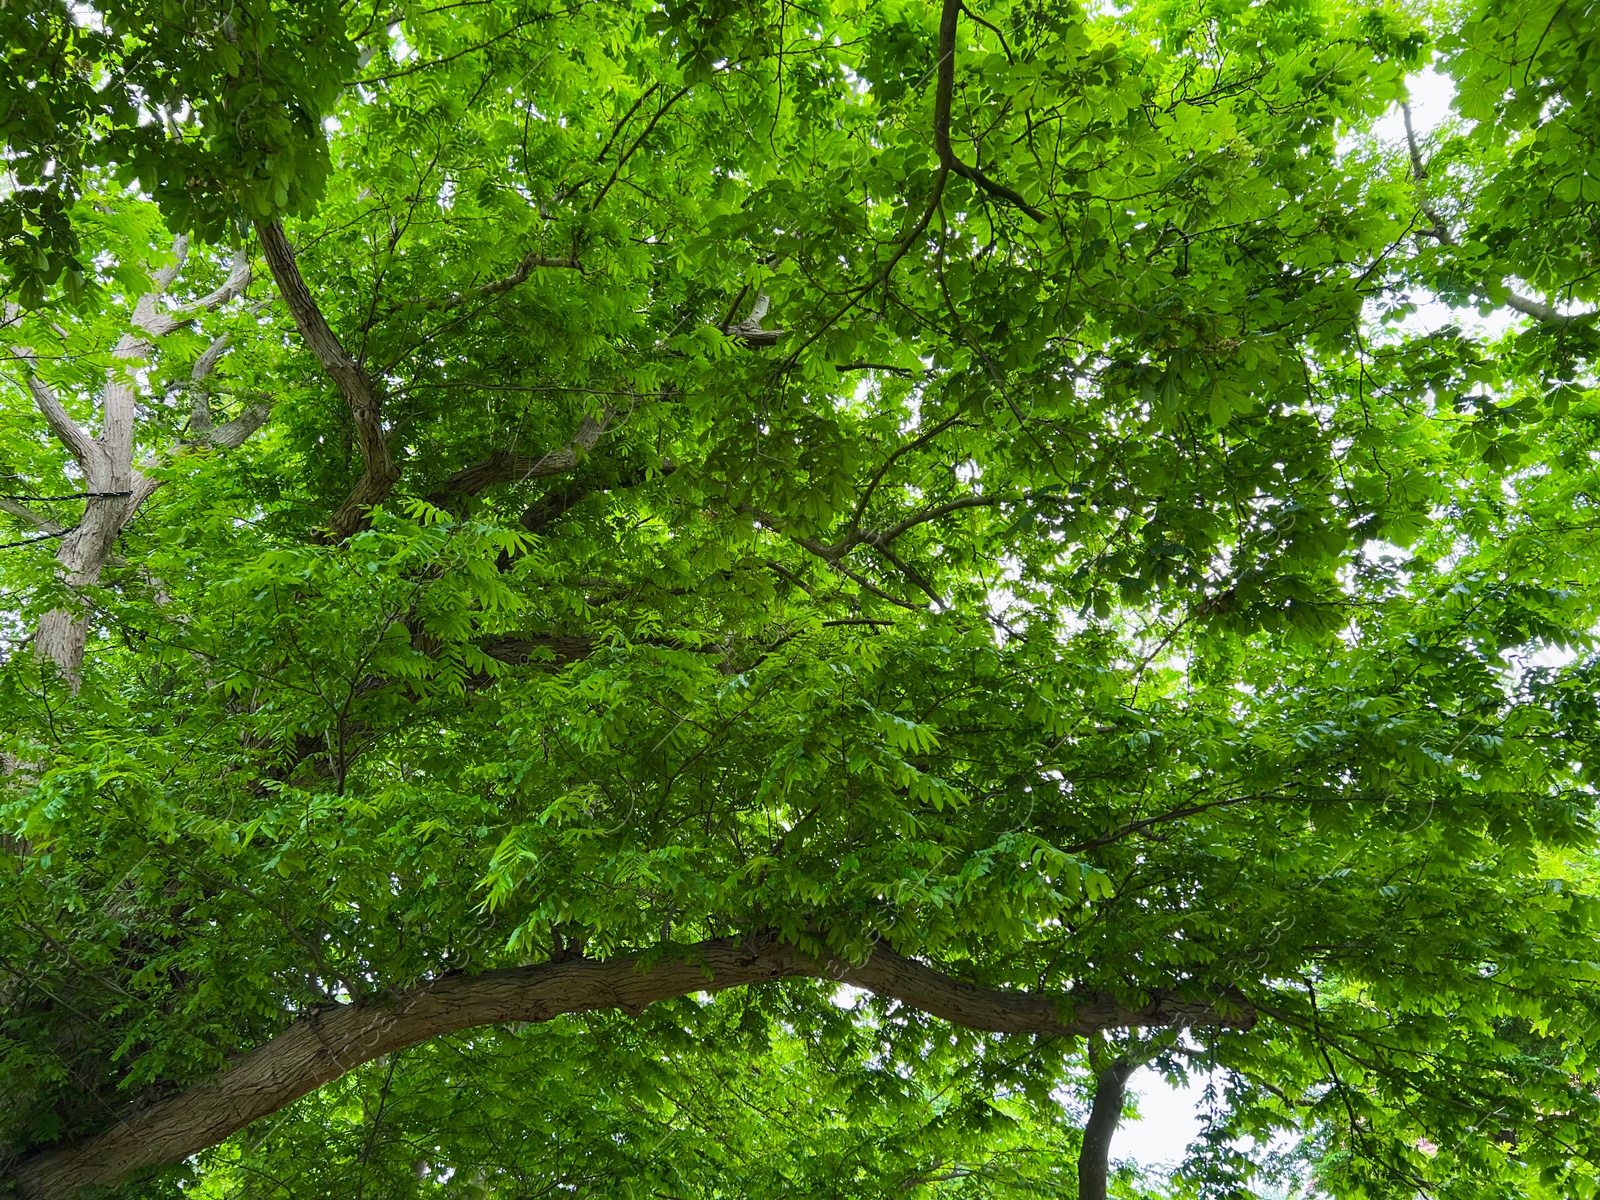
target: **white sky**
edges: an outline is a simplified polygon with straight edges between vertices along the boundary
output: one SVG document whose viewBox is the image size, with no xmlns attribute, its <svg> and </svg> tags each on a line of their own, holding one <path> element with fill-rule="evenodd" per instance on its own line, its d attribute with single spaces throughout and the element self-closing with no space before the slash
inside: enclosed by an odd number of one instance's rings
<svg viewBox="0 0 1600 1200">
<path fill-rule="evenodd" d="M 1124 1122 L 1113 1141 L 1113 1157 L 1132 1160 L 1145 1167 L 1173 1166 L 1182 1158 L 1202 1127 L 1199 1112 L 1204 1084 L 1195 1079 L 1187 1089 L 1172 1088 L 1158 1072 L 1145 1068 L 1136 1073 L 1129 1082 L 1129 1091 L 1138 1096 L 1139 1120 Z"/>
</svg>

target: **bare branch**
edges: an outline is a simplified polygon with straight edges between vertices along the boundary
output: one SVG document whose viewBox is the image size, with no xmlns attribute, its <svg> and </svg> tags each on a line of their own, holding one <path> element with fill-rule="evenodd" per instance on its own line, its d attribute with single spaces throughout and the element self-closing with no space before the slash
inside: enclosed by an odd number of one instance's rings
<svg viewBox="0 0 1600 1200">
<path fill-rule="evenodd" d="M 27 373 L 26 384 L 38 408 L 52 431 L 82 468 L 87 472 L 100 453 L 99 447 L 86 431 L 74 421 L 52 389 L 34 373 L 34 353 L 31 348 L 13 345 L 11 352 L 14 358 L 22 362 Z"/>
<path fill-rule="evenodd" d="M 172 250 L 173 260 L 171 264 L 154 272 L 152 278 L 156 293 L 165 293 L 181 271 L 187 260 L 189 249 L 189 240 L 186 234 L 179 234 L 174 237 Z"/>
<path fill-rule="evenodd" d="M 152 274 L 153 290 L 138 299 L 131 319 L 136 331 L 119 337 L 99 400 L 100 431 L 94 438 L 71 418 L 52 389 L 33 372 L 33 351 L 17 346 L 12 352 L 28 369 L 28 387 L 52 431 L 82 468 L 87 486 L 82 520 L 66 530 L 22 509 L 8 510 L 62 540 L 57 555 L 69 589 L 80 590 L 97 582 L 124 528 L 162 481 L 134 465 L 134 445 L 140 383 L 136 374 L 138 361 L 150 354 L 153 339 L 169 334 L 243 293 L 252 278 L 248 255 L 237 252 L 228 279 L 216 290 L 191 303 L 164 312 L 158 307 L 188 258 L 188 240 L 180 235 L 174 242 L 172 261 Z M 44 614 L 33 638 L 34 653 L 51 661 L 74 688 L 78 685 L 86 641 L 86 617 L 63 607 Z M 220 449 L 235 449 L 266 420 L 269 409 L 256 402 L 246 406 L 243 414 L 220 429 L 213 429 L 203 396 L 196 406 L 195 433 Z M 193 379 L 199 389 L 228 344 L 226 336 L 215 339 L 194 366 Z"/>
<path fill-rule="evenodd" d="M 156 274 L 158 289 L 141 297 L 135 307 L 132 323 L 152 338 L 162 337 L 190 324 L 200 316 L 217 308 L 244 293 L 254 276 L 248 255 L 240 251 L 234 254 L 230 275 L 219 288 L 195 301 L 169 311 L 161 311 L 157 305 L 182 264 L 182 255 L 176 265 Z"/>
<path fill-rule="evenodd" d="M 191 373 L 191 380 L 195 383 L 200 383 L 211 375 L 217 363 L 230 344 L 230 335 L 225 332 L 213 340 L 206 350 L 197 358 Z"/>
<path fill-rule="evenodd" d="M 751 312 L 745 319 L 734 325 L 725 328 L 726 335 L 738 338 L 751 345 L 772 345 L 786 335 L 788 331 L 779 329 L 771 330 L 762 328 L 761 323 L 770 307 L 770 298 L 765 292 L 759 292 Z"/>
<path fill-rule="evenodd" d="M 1564 325 L 1585 316 L 1594 315 L 1590 313 L 1563 313 L 1554 307 L 1544 302 L 1509 291 L 1506 298 L 1507 305 L 1515 310 L 1543 322 Z"/>
<path fill-rule="evenodd" d="M 1221 1005 L 1158 991 L 1137 1007 L 1098 993 L 1037 994 L 984 988 L 879 948 L 860 964 L 816 961 L 769 934 L 664 948 L 668 955 L 631 955 L 605 961 L 578 958 L 469 976 L 451 974 L 381 1000 L 328 1008 L 294 1022 L 285 1032 L 238 1059 L 231 1067 L 166 1100 L 126 1114 L 116 1125 L 75 1145 L 27 1158 L 10 1171 L 23 1200 L 64 1200 L 87 1186 L 114 1186 L 137 1171 L 177 1163 L 368 1061 L 440 1035 L 488 1025 L 548 1021 L 564 1014 L 616 1009 L 635 1014 L 661 1000 L 791 978 L 826 979 L 855 986 L 962 1027 L 1004 1034 L 1073 1037 L 1113 1028 L 1209 1025 L 1245 1029 L 1253 1027 L 1256 1013 L 1238 994 L 1227 993 Z"/>
<path fill-rule="evenodd" d="M 727 313 L 718 326 L 725 334 L 729 332 L 733 319 L 749 290 L 750 285 L 746 283 L 741 288 L 730 305 Z"/>
<path fill-rule="evenodd" d="M 23 504 L 10 498 L 0 497 L 0 511 L 24 521 L 36 529 L 53 537 L 63 536 L 68 530 L 57 522 L 33 511 Z"/>
<path fill-rule="evenodd" d="M 608 192 L 615 184 L 621 171 L 634 154 L 642 147 L 660 121 L 677 102 L 690 92 L 693 84 L 686 84 L 662 103 L 640 134 L 626 150 L 620 155 L 608 180 L 599 190 L 591 206 L 591 211 L 598 209 Z"/>
<path fill-rule="evenodd" d="M 832 544 L 824 543 L 814 537 L 797 535 L 789 531 L 785 520 L 745 502 L 736 510 L 752 517 L 760 524 L 787 537 L 796 544 L 834 566 L 856 546 L 861 544 L 863 539 L 859 530 L 851 530 L 837 542 Z"/>
<path fill-rule="evenodd" d="M 447 297 L 431 300 L 418 299 L 390 304 L 383 311 L 368 318 L 360 327 L 364 333 L 396 313 L 407 310 L 426 311 L 447 311 L 469 301 L 495 297 L 511 290 L 527 280 L 536 269 L 569 269 L 584 273 L 584 267 L 575 254 L 559 257 L 530 252 L 517 265 L 510 274 L 500 279 L 463 292 L 454 293 Z"/>
<path fill-rule="evenodd" d="M 988 507 L 1000 504 L 1017 502 L 1018 497 L 1001 495 L 969 495 L 931 507 L 909 517 L 882 531 L 864 533 L 862 540 L 875 547 L 885 546 L 913 528 L 961 510 L 978 507 Z"/>
<path fill-rule="evenodd" d="M 933 586 L 921 573 L 899 557 L 886 543 L 869 543 L 880 554 L 916 585 L 931 601 L 936 608 L 945 608 L 945 602 Z"/>
<path fill-rule="evenodd" d="M 932 373 L 926 370 L 918 371 L 891 364 L 861 361 L 834 364 L 835 371 L 841 373 L 860 371 L 875 371 L 894 375 L 903 378 L 912 378 Z"/>
<path fill-rule="evenodd" d="M 964 414 L 959 411 L 911 440 L 898 447 L 889 455 L 869 480 L 852 515 L 851 522 L 852 527 L 858 527 L 873 494 L 887 473 L 901 457 L 925 445 L 961 420 Z"/>
<path fill-rule="evenodd" d="M 221 450 L 236 450 L 271 417 L 272 401 L 268 398 L 248 401 L 239 416 L 221 425 L 205 431 L 204 437 L 209 444 Z"/>
<path fill-rule="evenodd" d="M 895 596 L 880 588 L 856 572 L 852 571 L 841 562 L 832 562 L 833 568 L 853 581 L 865 590 L 898 607 L 914 612 L 924 610 L 927 606 L 920 603 L 911 602 Z"/>
<path fill-rule="evenodd" d="M 1442 245 L 1458 247 L 1459 243 L 1438 211 L 1428 202 L 1423 187 L 1428 177 L 1428 166 L 1422 155 L 1418 139 L 1414 129 L 1409 103 L 1402 102 L 1401 107 L 1413 177 L 1416 184 L 1419 206 L 1431 225 L 1426 232 Z M 1565 325 L 1583 316 L 1593 315 L 1586 313 L 1563 313 L 1548 303 L 1522 295 L 1508 288 L 1505 302 L 1508 307 L 1545 323 Z"/>
</svg>

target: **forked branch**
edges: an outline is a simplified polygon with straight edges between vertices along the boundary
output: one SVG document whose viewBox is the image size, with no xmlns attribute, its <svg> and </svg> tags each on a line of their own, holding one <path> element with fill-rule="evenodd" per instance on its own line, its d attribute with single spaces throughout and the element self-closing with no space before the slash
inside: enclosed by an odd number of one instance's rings
<svg viewBox="0 0 1600 1200">
<path fill-rule="evenodd" d="M 1427 199 L 1424 189 L 1428 174 L 1428 165 L 1421 152 L 1420 144 L 1414 129 L 1409 103 L 1402 103 L 1401 107 L 1413 179 L 1417 187 L 1419 206 L 1430 224 L 1426 232 L 1442 245 L 1458 247 L 1459 243 L 1441 214 Z M 1548 324 L 1565 325 L 1581 317 L 1592 315 L 1587 313 L 1564 313 L 1546 302 L 1521 295 L 1508 287 L 1505 302 L 1509 308 Z"/>
<path fill-rule="evenodd" d="M 228 278 L 215 291 L 186 304 L 163 308 L 168 292 L 188 257 L 187 238 L 175 238 L 171 263 L 152 273 L 153 290 L 138 298 L 131 319 L 133 329 L 121 336 L 112 351 L 112 363 L 98 400 L 99 432 L 94 435 L 74 420 L 53 388 L 35 373 L 35 357 L 30 347 L 13 346 L 12 355 L 27 371 L 27 386 L 47 426 L 80 466 L 86 487 L 81 494 L 86 503 L 81 521 L 67 529 L 17 504 L 4 510 L 61 541 L 57 555 L 69 589 L 80 590 L 96 584 L 122 531 L 161 482 L 139 468 L 153 464 L 153 458 L 135 466 L 135 431 L 140 391 L 139 366 L 151 353 L 154 341 L 192 324 L 197 318 L 242 295 L 252 280 L 251 264 L 246 254 L 236 252 Z M 82 617 L 64 608 L 46 613 L 32 639 L 36 654 L 51 661 L 71 686 L 77 687 L 86 643 L 86 623 Z M 271 407 L 253 402 L 238 418 L 219 429 L 204 429 L 205 440 L 222 449 L 235 449 L 265 421 Z M 227 343 L 219 337 L 201 357 L 194 368 L 196 382 L 210 374 Z M 7 325 L 19 317 L 8 310 Z"/>
<path fill-rule="evenodd" d="M 953 102 L 956 46 L 960 14 L 965 10 L 962 0 L 944 0 L 940 23 L 934 119 L 934 142 L 939 161 L 944 168 L 969 180 L 985 192 L 1016 207 L 1036 221 L 1045 221 L 1045 213 L 1030 204 L 1016 191 L 990 178 L 978 166 L 965 164 L 956 154 L 950 142 L 951 111 Z"/>
</svg>

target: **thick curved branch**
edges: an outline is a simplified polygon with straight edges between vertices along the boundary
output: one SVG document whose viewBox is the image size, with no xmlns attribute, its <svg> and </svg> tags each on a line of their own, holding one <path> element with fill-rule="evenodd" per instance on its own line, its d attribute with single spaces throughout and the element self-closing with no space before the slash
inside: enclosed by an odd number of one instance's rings
<svg viewBox="0 0 1600 1200">
<path fill-rule="evenodd" d="M 1225 1009 L 1160 993 L 1136 1008 L 1102 995 L 1041 995 L 981 988 L 880 948 L 861 965 L 818 962 L 769 934 L 666 948 L 669 954 L 634 955 L 603 961 L 579 959 L 437 979 L 377 1002 L 327 1008 L 293 1023 L 286 1032 L 238 1059 L 231 1067 L 164 1101 L 125 1115 L 114 1127 L 72 1146 L 26 1158 L 10 1172 L 24 1200 L 67 1200 L 86 1186 L 113 1186 L 138 1172 L 180 1162 L 366 1062 L 437 1036 L 486 1025 L 547 1021 L 565 1014 L 614 1009 L 634 1014 L 661 1000 L 790 978 L 828 979 L 860 987 L 953 1023 L 988 1032 L 1078 1037 L 1103 1029 L 1149 1026 L 1214 1025 L 1248 1029 L 1256 1015 L 1242 1000 Z"/>
<path fill-rule="evenodd" d="M 207 381 L 230 344 L 230 335 L 223 333 L 214 339 L 205 351 L 197 358 L 191 373 L 192 406 L 187 440 L 225 450 L 237 449 L 270 417 L 273 404 L 271 398 L 259 397 L 247 400 L 239 416 L 219 426 L 214 424 L 210 410 L 211 393 Z"/>
<path fill-rule="evenodd" d="M 553 489 L 527 506 L 519 517 L 519 523 L 528 533 L 541 534 L 596 490 L 605 491 L 608 487 L 592 488 L 582 481 L 570 481 L 564 485 Z M 630 487 L 643 478 L 642 471 L 637 478 L 625 478 L 614 485 L 620 488 Z"/>
<path fill-rule="evenodd" d="M 1564 313 L 1547 303 L 1508 291 L 1506 302 L 1508 307 L 1543 322 L 1564 325 L 1584 316 L 1593 315 L 1586 313 Z"/>
<path fill-rule="evenodd" d="M 962 0 L 944 0 L 940 24 L 934 122 L 934 142 L 939 161 L 944 168 L 966 178 L 987 193 L 1018 208 L 1036 221 L 1045 221 L 1045 214 L 1027 202 L 1019 193 L 989 178 L 978 167 L 966 165 L 955 153 L 950 142 L 951 113 L 953 98 L 956 43 L 960 13 L 965 10 Z"/>
<path fill-rule="evenodd" d="M 383 428 L 381 399 L 367 371 L 344 348 L 328 324 L 304 280 L 280 222 L 273 220 L 256 223 L 266 262 L 302 336 L 349 406 L 364 464 L 363 474 L 331 520 L 331 528 L 342 537 L 361 529 L 369 509 L 386 498 L 399 477 Z"/>
</svg>

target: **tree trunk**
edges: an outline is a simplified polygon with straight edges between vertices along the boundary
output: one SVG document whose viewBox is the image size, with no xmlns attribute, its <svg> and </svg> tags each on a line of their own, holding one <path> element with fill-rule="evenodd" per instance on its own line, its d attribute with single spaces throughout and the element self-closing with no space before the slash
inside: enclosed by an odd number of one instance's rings
<svg viewBox="0 0 1600 1200">
<path fill-rule="evenodd" d="M 57 557 L 65 573 L 65 583 L 76 593 L 97 583 L 114 547 L 138 497 L 114 496 L 87 500 L 83 521 L 64 541 Z M 76 692 L 81 682 L 82 663 L 86 646 L 87 618 L 66 609 L 54 609 L 42 617 L 33 642 L 36 656 L 54 663 L 59 673 Z M 94 471 L 89 480 L 89 491 L 106 493 L 131 492 L 135 486 L 131 469 L 117 470 L 108 462 L 106 472 Z M 142 475 L 138 481 L 148 484 Z"/>
<path fill-rule="evenodd" d="M 1079 1185 L 1079 1200 L 1106 1200 L 1108 1182 L 1109 1156 L 1112 1140 L 1120 1120 L 1125 1099 L 1127 1081 L 1135 1069 L 1135 1064 L 1119 1060 L 1099 1072 L 1089 1118 L 1085 1126 L 1078 1167 Z"/>
</svg>

